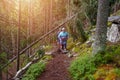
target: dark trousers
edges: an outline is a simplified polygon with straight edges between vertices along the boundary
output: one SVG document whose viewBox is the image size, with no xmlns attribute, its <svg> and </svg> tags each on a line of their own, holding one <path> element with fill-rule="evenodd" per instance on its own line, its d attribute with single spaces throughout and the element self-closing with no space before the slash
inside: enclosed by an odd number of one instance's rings
<svg viewBox="0 0 120 80">
<path fill-rule="evenodd" d="M 67 45 L 68 44 L 62 44 L 62 48 L 63 50 L 66 49 Z"/>
</svg>

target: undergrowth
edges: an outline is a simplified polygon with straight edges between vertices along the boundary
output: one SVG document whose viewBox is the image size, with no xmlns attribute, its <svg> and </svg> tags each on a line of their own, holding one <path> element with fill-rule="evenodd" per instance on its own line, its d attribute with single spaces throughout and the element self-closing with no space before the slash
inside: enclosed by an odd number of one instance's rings
<svg viewBox="0 0 120 80">
<path fill-rule="evenodd" d="M 72 62 L 70 67 L 69 70 L 73 79 L 76 80 L 87 80 L 85 79 L 90 80 L 94 80 L 92 75 L 96 70 L 96 66 L 93 61 L 91 57 L 89 55 L 85 55 L 87 56 L 77 58 L 77 59 Z"/>
<path fill-rule="evenodd" d="M 120 80 L 120 45 L 114 45 L 112 46 L 108 46 L 105 52 L 106 53 L 99 54 L 101 53 L 99 53 L 94 56 L 93 56 L 89 53 L 88 52 L 92 49 L 87 49 L 87 50 L 84 48 L 82 48 L 78 51 L 81 51 L 78 53 L 84 54 L 86 55 L 79 56 L 72 62 L 69 68 L 70 73 L 72 78 L 74 79 L 72 80 L 100 80 L 98 79 L 107 80 L 116 80 L 116 79 Z"/>
<path fill-rule="evenodd" d="M 25 75 L 23 76 L 22 80 L 36 80 L 37 77 L 44 71 L 45 67 L 45 63 L 43 62 L 38 62 L 40 63 L 36 63 L 30 66 L 30 67 L 27 71 Z"/>
</svg>

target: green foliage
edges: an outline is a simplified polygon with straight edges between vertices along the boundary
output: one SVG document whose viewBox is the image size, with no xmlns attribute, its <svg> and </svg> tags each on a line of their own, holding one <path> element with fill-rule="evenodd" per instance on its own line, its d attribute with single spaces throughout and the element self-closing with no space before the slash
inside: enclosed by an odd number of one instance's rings
<svg viewBox="0 0 120 80">
<path fill-rule="evenodd" d="M 26 57 L 26 54 L 22 54 L 20 57 L 23 62 L 21 63 L 21 67 L 23 67 L 28 63 L 29 59 L 30 58 Z"/>
<path fill-rule="evenodd" d="M 80 19 L 77 19 L 76 22 L 76 27 L 79 34 L 80 40 L 80 42 L 85 42 L 87 39 L 86 35 L 83 28 L 83 24 Z M 79 13 L 78 17 L 80 15 Z"/>
<path fill-rule="evenodd" d="M 86 55 L 78 58 L 74 61 L 72 63 L 69 69 L 70 72 L 73 79 L 76 80 L 94 80 L 93 75 L 92 75 L 96 70 L 96 65 L 94 63 L 94 59 L 91 59 L 93 58 L 89 55 Z"/>
<path fill-rule="evenodd" d="M 79 48 L 80 48 L 80 53 L 79 51 L 80 57 L 82 55 L 91 54 L 92 48 L 91 47 L 87 47 L 87 45 L 86 44 L 82 44 Z"/>
<path fill-rule="evenodd" d="M 86 46 L 84 45 L 86 44 L 82 44 L 81 47 L 80 47 L 76 50 L 81 51 L 80 54 L 84 54 L 86 55 L 81 55 L 71 63 L 69 70 L 73 79 L 74 80 L 95 80 L 100 78 L 104 78 L 106 80 L 112 80 L 117 78 L 120 79 L 120 68 L 119 70 L 120 62 L 120 45 L 117 45 L 107 46 L 107 48 L 105 52 L 106 53 L 99 53 L 94 56 L 91 56 L 90 51 L 89 53 L 87 52 L 88 50 Z"/>
<path fill-rule="evenodd" d="M 113 45 L 111 46 L 107 46 L 107 48 L 105 52 L 106 53 L 101 54 L 103 53 L 100 54 L 99 52 L 96 56 L 96 59 L 95 64 L 99 64 L 97 63 L 102 64 L 117 64 L 115 65 L 120 66 L 120 45 Z"/>
<path fill-rule="evenodd" d="M 106 58 L 107 63 L 111 63 L 111 62 L 117 65 L 118 66 L 120 66 L 120 45 L 111 45 L 113 46 L 108 46 L 106 50 L 106 52 L 104 56 L 105 60 Z"/>
<path fill-rule="evenodd" d="M 44 71 L 45 67 L 45 63 L 41 62 L 34 64 L 30 66 L 30 67 L 27 71 L 25 75 L 23 76 L 22 80 L 36 80 L 37 77 Z"/>
<path fill-rule="evenodd" d="M 73 42 L 73 39 L 71 38 L 69 38 L 67 42 L 68 43 L 67 46 L 68 44 L 67 49 L 70 50 L 74 47 L 75 47 L 75 44 L 77 43 Z"/>
<path fill-rule="evenodd" d="M 8 55 L 4 52 L 2 53 L 0 53 L 0 57 L 1 59 L 5 59 L 7 56 Z"/>
<path fill-rule="evenodd" d="M 78 38 L 79 37 L 77 32 L 73 26 L 74 26 L 74 20 L 72 20 L 67 24 L 67 28 L 70 35 L 73 39 L 73 41 L 76 41 Z"/>
<path fill-rule="evenodd" d="M 4 51 L 3 53 L 0 53 L 0 68 L 2 65 L 3 64 L 7 62 L 7 55 Z"/>
<path fill-rule="evenodd" d="M 83 56 L 89 54 L 91 54 L 92 48 L 91 47 L 87 47 L 87 46 L 88 45 L 79 43 L 80 45 L 75 45 L 77 46 L 73 47 L 72 51 L 76 53 L 78 53 L 79 56 Z M 78 44 L 78 43 L 77 43 L 77 44 Z"/>
<path fill-rule="evenodd" d="M 75 6 L 74 9 L 76 7 L 77 10 L 75 10 L 81 12 L 81 15 L 84 15 L 81 17 L 84 17 L 84 20 L 87 20 L 87 23 L 90 25 L 95 25 L 96 23 L 97 9 L 97 7 L 98 3 L 97 5 L 98 1 L 96 0 L 73 0 L 73 5 Z M 81 21 L 83 21 L 82 18 Z"/>
<path fill-rule="evenodd" d="M 114 70 L 117 75 L 120 76 L 120 69 L 118 68 L 117 68 Z"/>
<path fill-rule="evenodd" d="M 40 49 L 36 52 L 38 57 L 41 58 L 44 56 L 45 52 L 45 50 L 44 49 Z"/>
<path fill-rule="evenodd" d="M 24 48 L 27 44 L 27 40 L 21 40 L 20 43 L 21 48 Z"/>
</svg>

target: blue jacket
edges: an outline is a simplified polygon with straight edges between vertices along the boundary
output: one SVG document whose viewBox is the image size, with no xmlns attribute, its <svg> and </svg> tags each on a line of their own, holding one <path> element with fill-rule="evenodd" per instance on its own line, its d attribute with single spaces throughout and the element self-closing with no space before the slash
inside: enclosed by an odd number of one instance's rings
<svg viewBox="0 0 120 80">
<path fill-rule="evenodd" d="M 68 38 L 68 33 L 67 32 L 63 32 L 63 31 L 59 33 L 58 37 L 61 43 L 66 43 Z"/>
</svg>

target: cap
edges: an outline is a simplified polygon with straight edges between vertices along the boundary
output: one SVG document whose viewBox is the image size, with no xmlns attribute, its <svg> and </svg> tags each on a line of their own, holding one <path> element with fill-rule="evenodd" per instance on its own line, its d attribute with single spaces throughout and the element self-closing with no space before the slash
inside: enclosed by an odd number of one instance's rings
<svg viewBox="0 0 120 80">
<path fill-rule="evenodd" d="M 65 28 L 62 28 L 62 30 L 65 30 Z"/>
</svg>

